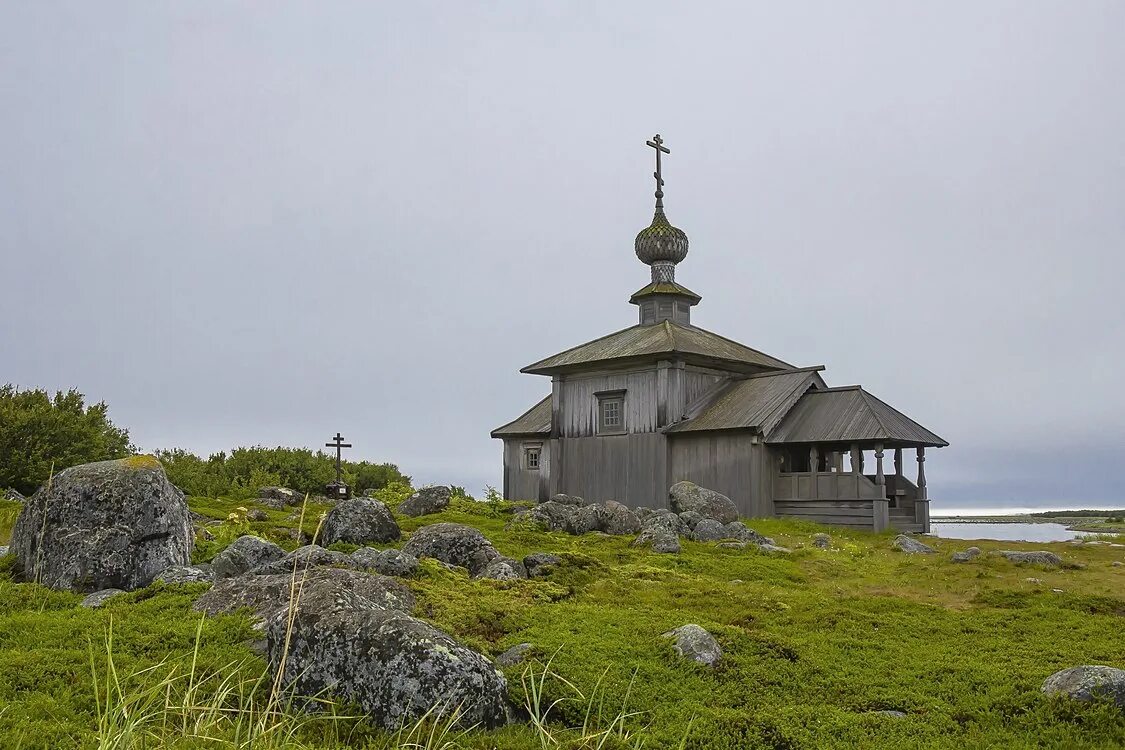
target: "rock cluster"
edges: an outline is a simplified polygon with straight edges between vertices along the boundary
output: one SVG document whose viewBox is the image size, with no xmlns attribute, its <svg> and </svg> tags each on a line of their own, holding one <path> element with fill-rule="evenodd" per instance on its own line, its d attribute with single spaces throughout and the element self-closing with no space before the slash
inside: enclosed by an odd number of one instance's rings
<svg viewBox="0 0 1125 750">
<path fill-rule="evenodd" d="M 514 520 L 532 523 L 549 531 L 562 531 L 577 535 L 598 531 L 613 535 L 628 535 L 638 533 L 642 526 L 636 513 L 620 503 L 612 500 L 597 502 L 587 502 L 575 496 L 557 495 L 551 499 L 525 511 L 516 514 Z"/>
<path fill-rule="evenodd" d="M 159 573 L 172 566 L 189 564 L 194 532 L 183 493 L 169 482 L 160 463 L 152 456 L 136 456 L 124 459 L 80 465 L 63 471 L 25 502 L 9 543 L 19 571 L 27 580 L 35 580 L 51 588 L 90 592 L 113 588 L 131 590 L 146 587 Z"/>
</svg>

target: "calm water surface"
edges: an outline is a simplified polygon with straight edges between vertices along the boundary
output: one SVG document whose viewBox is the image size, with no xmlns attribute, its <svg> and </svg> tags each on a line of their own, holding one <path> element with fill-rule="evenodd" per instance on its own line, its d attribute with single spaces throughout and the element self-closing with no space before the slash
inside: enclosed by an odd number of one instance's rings
<svg viewBox="0 0 1125 750">
<path fill-rule="evenodd" d="M 941 538 L 998 540 L 1040 542 L 1067 541 L 1075 538 L 1087 536 L 1091 532 L 1085 532 L 1068 530 L 1065 524 L 1053 523 L 1023 523 L 951 522 L 932 521 L 931 526 L 931 535 Z"/>
</svg>

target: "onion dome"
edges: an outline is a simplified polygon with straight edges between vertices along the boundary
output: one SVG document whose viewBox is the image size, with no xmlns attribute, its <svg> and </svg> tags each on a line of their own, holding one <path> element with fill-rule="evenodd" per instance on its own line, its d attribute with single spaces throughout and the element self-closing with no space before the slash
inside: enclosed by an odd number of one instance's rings
<svg viewBox="0 0 1125 750">
<path fill-rule="evenodd" d="M 688 253 L 689 241 L 684 231 L 670 224 L 664 212 L 659 198 L 652 224 L 639 232 L 635 240 L 635 251 L 639 260 L 653 268 L 653 281 L 673 281 L 672 275 L 658 277 L 658 272 L 671 271 L 677 263 L 683 261 Z"/>
</svg>

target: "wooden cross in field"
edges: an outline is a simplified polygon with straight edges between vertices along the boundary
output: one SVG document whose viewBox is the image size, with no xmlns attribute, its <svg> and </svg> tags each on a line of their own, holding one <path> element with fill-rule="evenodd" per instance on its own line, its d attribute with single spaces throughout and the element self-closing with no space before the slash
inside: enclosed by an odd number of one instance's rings
<svg viewBox="0 0 1125 750">
<path fill-rule="evenodd" d="M 341 435 L 338 431 L 333 441 L 325 444 L 326 447 L 336 447 L 336 481 L 337 485 L 342 484 L 341 450 L 344 448 L 351 448 L 352 444 L 344 443 Z"/>
</svg>

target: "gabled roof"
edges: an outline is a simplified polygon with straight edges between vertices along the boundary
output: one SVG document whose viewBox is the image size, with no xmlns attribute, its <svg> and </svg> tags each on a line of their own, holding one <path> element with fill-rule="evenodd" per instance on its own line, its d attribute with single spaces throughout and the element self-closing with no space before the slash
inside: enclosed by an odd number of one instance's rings
<svg viewBox="0 0 1125 750">
<path fill-rule="evenodd" d="M 715 389 L 689 408 L 687 419 L 668 428 L 665 432 L 674 433 L 732 429 L 756 429 L 764 433 L 773 429 L 807 390 L 820 382 L 818 373 L 823 367 L 760 374 L 744 378 L 734 378 L 721 382 Z"/>
<path fill-rule="evenodd" d="M 949 445 L 946 441 L 903 414 L 857 386 L 821 390 L 812 390 L 805 393 L 776 428 L 765 435 L 768 443 L 882 442 L 890 444 L 942 447 Z"/>
<path fill-rule="evenodd" d="M 492 431 L 490 436 L 495 438 L 502 437 L 550 434 L 552 415 L 551 396 L 550 394 L 515 420 Z"/>
<path fill-rule="evenodd" d="M 682 325 L 666 320 L 655 324 L 633 326 L 578 346 L 524 367 L 520 372 L 536 374 L 551 374 L 557 371 L 598 363 L 659 355 L 685 355 L 690 358 L 742 365 L 750 369 L 792 369 L 791 365 L 758 351 L 698 327 Z"/>
</svg>

